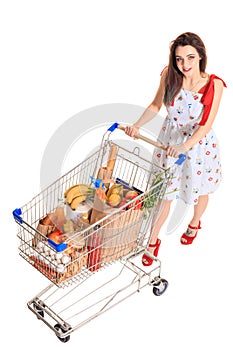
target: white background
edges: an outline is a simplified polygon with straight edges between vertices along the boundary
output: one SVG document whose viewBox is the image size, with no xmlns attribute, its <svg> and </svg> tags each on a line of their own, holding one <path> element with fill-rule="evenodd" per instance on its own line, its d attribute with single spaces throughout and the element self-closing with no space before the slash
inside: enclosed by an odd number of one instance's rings
<svg viewBox="0 0 233 350">
<path fill-rule="evenodd" d="M 2 239 L 1 268 L 1 325 L 2 337 L 9 348 L 15 345 L 26 350 L 52 346 L 57 348 L 64 347 L 71 349 L 84 348 L 118 349 L 122 347 L 127 348 L 145 349 L 150 347 L 164 349 L 209 349 L 213 347 L 227 350 L 233 348 L 231 318 L 233 313 L 232 300 L 232 242 L 231 197 L 232 190 L 231 161 L 232 118 L 231 114 L 232 92 L 232 73 L 231 36 L 227 30 L 232 21 L 229 1 L 214 2 L 194 1 L 103 1 L 62 1 L 58 0 L 18 1 L 0 1 L 1 62 L 0 86 L 1 134 L 1 231 Z M 40 167 L 44 149 L 56 129 L 69 118 L 83 110 L 102 104 L 115 103 L 129 103 L 146 107 L 153 99 L 162 69 L 167 63 L 170 41 L 185 31 L 193 31 L 201 36 L 207 47 L 208 59 L 207 71 L 223 78 L 229 87 L 225 90 L 221 105 L 214 127 L 221 144 L 224 178 L 221 188 L 212 196 L 208 209 L 203 218 L 203 228 L 191 247 L 180 246 L 179 239 L 189 220 L 189 215 L 178 230 L 171 235 L 161 234 L 162 243 L 160 255 L 163 265 L 163 277 L 169 281 L 169 288 L 163 296 L 155 297 L 149 287 L 104 315 L 72 334 L 71 339 L 66 345 L 59 342 L 51 331 L 37 319 L 26 307 L 26 302 L 49 283 L 20 258 L 17 249 L 17 228 L 11 214 L 12 210 L 30 201 L 33 196 L 40 192 Z M 127 124 L 127 115 L 123 119 Z"/>
</svg>

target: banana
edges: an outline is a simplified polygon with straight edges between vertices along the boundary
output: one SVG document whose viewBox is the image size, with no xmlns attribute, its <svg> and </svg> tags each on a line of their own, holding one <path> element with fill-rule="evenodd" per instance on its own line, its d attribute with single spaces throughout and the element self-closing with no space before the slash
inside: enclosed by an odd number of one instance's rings
<svg viewBox="0 0 233 350">
<path fill-rule="evenodd" d="M 74 198 L 83 195 L 87 195 L 90 190 L 91 189 L 92 189 L 89 185 L 83 184 L 73 185 L 72 187 L 68 192 L 65 199 L 66 203 L 70 204 Z"/>
<path fill-rule="evenodd" d="M 66 198 L 69 192 L 70 191 L 74 188 L 80 185 L 76 184 L 66 189 L 66 191 L 64 193 L 64 197 Z"/>
<path fill-rule="evenodd" d="M 85 195 L 80 195 L 74 198 L 73 199 L 70 205 L 70 206 L 72 210 L 76 210 L 79 204 L 87 199 L 87 196 Z"/>
</svg>

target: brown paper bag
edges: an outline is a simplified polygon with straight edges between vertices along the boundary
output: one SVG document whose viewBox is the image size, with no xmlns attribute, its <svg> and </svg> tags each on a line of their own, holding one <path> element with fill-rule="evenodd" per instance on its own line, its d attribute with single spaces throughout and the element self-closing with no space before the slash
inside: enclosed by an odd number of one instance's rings
<svg viewBox="0 0 233 350">
<path fill-rule="evenodd" d="M 45 239 L 46 239 L 47 235 L 51 233 L 54 230 L 55 226 L 53 222 L 53 213 L 49 213 L 44 217 L 40 219 L 38 224 L 36 228 L 42 235 L 36 232 L 32 241 L 32 246 L 35 247 L 38 243 L 39 242 Z M 45 238 L 42 237 L 44 236 Z"/>
<path fill-rule="evenodd" d="M 116 209 L 111 207 L 108 205 L 101 199 L 95 193 L 93 206 L 90 219 L 90 223 L 91 225 L 96 222 L 100 220 L 105 217 L 105 216 L 113 213 Z"/>
</svg>

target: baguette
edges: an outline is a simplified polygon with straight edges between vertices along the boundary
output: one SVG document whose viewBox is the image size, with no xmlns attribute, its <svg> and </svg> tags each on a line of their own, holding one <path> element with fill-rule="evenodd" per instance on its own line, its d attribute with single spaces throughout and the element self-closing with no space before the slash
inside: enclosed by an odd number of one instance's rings
<svg viewBox="0 0 233 350">
<path fill-rule="evenodd" d="M 112 145 L 109 156 L 107 164 L 107 170 L 111 171 L 112 172 L 114 168 L 116 159 L 117 151 L 118 151 L 118 147 L 116 145 Z"/>
</svg>

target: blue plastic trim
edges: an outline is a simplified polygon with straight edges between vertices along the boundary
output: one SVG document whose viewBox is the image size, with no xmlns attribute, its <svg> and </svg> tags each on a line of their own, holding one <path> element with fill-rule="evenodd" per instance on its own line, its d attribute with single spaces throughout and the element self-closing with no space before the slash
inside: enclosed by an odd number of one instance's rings
<svg viewBox="0 0 233 350">
<path fill-rule="evenodd" d="M 66 243 L 62 243 L 58 244 L 53 241 L 54 240 L 48 239 L 48 243 L 58 252 L 60 252 L 66 249 L 67 248 L 67 244 Z"/>
<path fill-rule="evenodd" d="M 119 123 L 115 122 L 117 123 L 112 124 L 108 129 L 107 131 L 113 132 L 116 128 L 118 128 Z"/>
<path fill-rule="evenodd" d="M 102 188 L 104 188 L 103 181 L 102 179 L 95 179 L 94 177 L 90 176 L 92 184 L 94 185 L 95 189 L 100 188 L 101 182 L 102 184 Z"/>
<path fill-rule="evenodd" d="M 180 165 L 185 161 L 186 157 L 186 155 L 184 154 L 180 154 L 178 159 L 175 163 L 176 165 Z"/>
<path fill-rule="evenodd" d="M 19 222 L 21 224 L 23 223 L 22 216 L 21 218 L 22 212 L 21 208 L 16 208 L 12 213 L 15 220 Z"/>
</svg>

